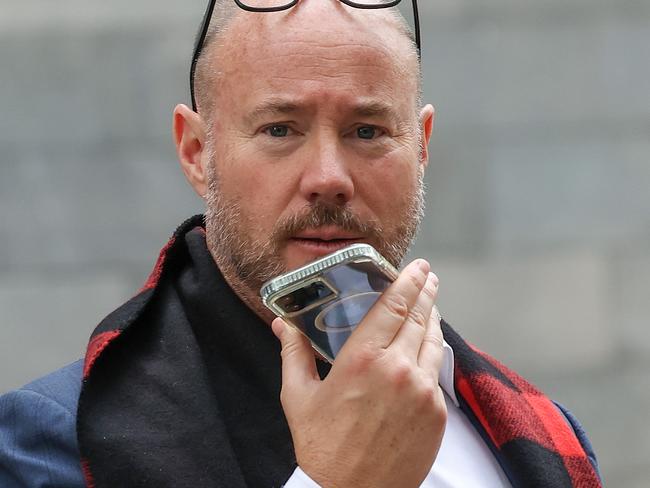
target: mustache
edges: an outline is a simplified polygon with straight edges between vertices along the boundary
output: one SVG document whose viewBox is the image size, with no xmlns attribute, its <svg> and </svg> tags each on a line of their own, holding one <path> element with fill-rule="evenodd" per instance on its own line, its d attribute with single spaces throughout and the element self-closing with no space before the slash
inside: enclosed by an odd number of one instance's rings
<svg viewBox="0 0 650 488">
<path fill-rule="evenodd" d="M 286 241 L 301 231 L 328 226 L 336 226 L 346 231 L 356 233 L 379 240 L 382 235 L 382 229 L 376 222 L 363 220 L 346 206 L 318 202 L 307 206 L 303 212 L 282 219 L 277 222 L 272 234 L 272 242 L 279 243 Z"/>
</svg>

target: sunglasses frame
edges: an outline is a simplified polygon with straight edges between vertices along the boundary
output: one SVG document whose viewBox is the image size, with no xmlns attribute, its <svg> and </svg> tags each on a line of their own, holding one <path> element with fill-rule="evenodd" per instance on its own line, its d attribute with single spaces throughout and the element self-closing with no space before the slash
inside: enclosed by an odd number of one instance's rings
<svg viewBox="0 0 650 488">
<path fill-rule="evenodd" d="M 197 108 L 194 87 L 194 83 L 196 67 L 204 46 L 215 5 L 216 0 L 209 0 L 194 47 L 192 60 L 190 70 L 190 89 L 192 108 L 197 113 Z M 240 0 L 234 0 L 237 6 L 243 10 L 251 12 L 275 12 L 289 9 L 295 6 L 300 0 L 289 0 L 286 5 L 275 7 L 251 7 L 245 4 Z M 378 9 L 394 7 L 399 4 L 402 0 L 393 0 L 387 3 L 369 4 L 364 4 L 358 3 L 352 0 L 338 0 L 351 7 L 362 9 Z M 415 31 L 415 39 L 418 55 L 421 60 L 421 38 L 417 0 L 411 0 L 413 11 Z"/>
</svg>

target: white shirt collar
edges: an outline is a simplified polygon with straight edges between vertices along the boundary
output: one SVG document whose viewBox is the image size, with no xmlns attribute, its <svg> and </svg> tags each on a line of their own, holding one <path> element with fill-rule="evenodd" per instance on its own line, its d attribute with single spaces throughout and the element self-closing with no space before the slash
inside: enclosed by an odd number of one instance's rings
<svg viewBox="0 0 650 488">
<path fill-rule="evenodd" d="M 457 407 L 459 407 L 459 403 L 455 392 L 454 381 L 454 355 L 453 350 L 447 342 L 443 340 L 443 359 L 441 368 L 439 374 L 439 385 L 450 398 Z"/>
</svg>

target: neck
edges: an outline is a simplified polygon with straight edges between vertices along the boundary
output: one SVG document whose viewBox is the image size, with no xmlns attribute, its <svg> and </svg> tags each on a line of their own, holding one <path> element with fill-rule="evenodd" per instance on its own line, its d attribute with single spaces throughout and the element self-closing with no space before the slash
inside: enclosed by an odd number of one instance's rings
<svg viewBox="0 0 650 488">
<path fill-rule="evenodd" d="M 241 280 L 237 274 L 233 266 L 220 257 L 211 249 L 209 249 L 211 255 L 222 274 L 225 280 L 238 297 L 244 302 L 244 304 L 266 323 L 270 326 L 271 323 L 276 316 L 267 308 L 263 304 L 259 295 L 259 290 L 255 290 Z"/>
</svg>

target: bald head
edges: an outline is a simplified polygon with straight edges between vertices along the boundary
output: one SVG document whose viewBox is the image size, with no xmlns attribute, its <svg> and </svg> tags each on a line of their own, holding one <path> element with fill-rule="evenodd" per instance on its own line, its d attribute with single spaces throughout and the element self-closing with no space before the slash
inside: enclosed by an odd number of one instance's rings
<svg viewBox="0 0 650 488">
<path fill-rule="evenodd" d="M 428 162 L 428 143 L 433 126 L 434 110 L 430 104 L 420 108 L 420 83 L 418 54 L 405 23 L 395 9 L 362 10 L 347 6 L 338 0 L 302 0 L 289 10 L 270 13 L 254 13 L 239 10 L 230 0 L 219 0 L 207 46 L 197 66 L 197 114 L 182 103 L 174 111 L 174 137 L 183 170 L 197 193 L 206 199 L 206 231 L 209 250 L 229 283 L 253 309 L 258 302 L 261 283 L 283 271 L 294 269 L 316 259 L 326 248 L 314 248 L 302 231 L 328 228 L 347 232 L 333 239 L 370 243 L 397 267 L 417 230 L 423 207 L 423 175 Z M 321 240 L 331 240 L 331 233 Z"/>
<path fill-rule="evenodd" d="M 277 61 L 282 60 L 283 51 L 302 46 L 305 59 L 317 51 L 342 50 L 356 46 L 368 47 L 367 53 L 349 51 L 350 56 L 357 55 L 359 63 L 373 63 L 373 54 L 389 60 L 401 78 L 409 78 L 413 89 L 408 91 L 414 95 L 414 110 L 421 106 L 421 74 L 417 50 L 411 29 L 397 8 L 366 10 L 350 7 L 337 0 L 302 0 L 294 7 L 288 10 L 274 13 L 252 13 L 241 10 L 233 0 L 216 0 L 214 11 L 201 56 L 197 65 L 194 85 L 198 110 L 208 123 L 219 106 L 220 85 L 224 83 L 224 78 L 246 69 L 246 64 L 254 59 L 259 62 L 259 54 L 266 51 L 268 55 L 260 58 Z M 323 63 L 321 71 L 331 70 L 331 74 L 334 78 L 339 68 L 333 64 Z M 291 63 L 285 66 L 291 70 Z M 293 61 L 301 62 L 294 56 Z"/>
</svg>

